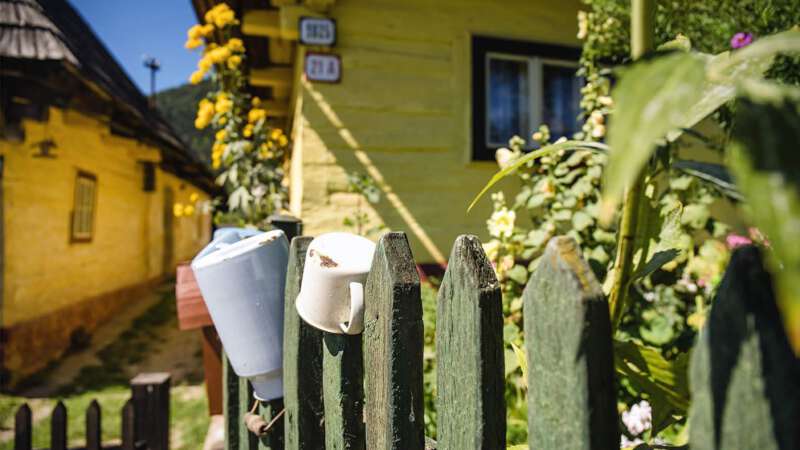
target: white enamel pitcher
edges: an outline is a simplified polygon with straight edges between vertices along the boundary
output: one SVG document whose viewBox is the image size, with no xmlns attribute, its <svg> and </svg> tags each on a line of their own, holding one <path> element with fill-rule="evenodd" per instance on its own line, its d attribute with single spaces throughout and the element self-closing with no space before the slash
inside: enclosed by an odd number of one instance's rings
<svg viewBox="0 0 800 450">
<path fill-rule="evenodd" d="M 253 386 L 255 397 L 261 400 L 271 400 L 283 396 L 282 372 L 282 354 L 285 280 L 288 262 L 288 241 L 283 231 L 277 230 L 259 233 L 241 240 L 237 229 L 223 233 L 192 261 L 191 265 L 210 315 L 234 370 L 239 376 L 248 378 Z"/>
</svg>

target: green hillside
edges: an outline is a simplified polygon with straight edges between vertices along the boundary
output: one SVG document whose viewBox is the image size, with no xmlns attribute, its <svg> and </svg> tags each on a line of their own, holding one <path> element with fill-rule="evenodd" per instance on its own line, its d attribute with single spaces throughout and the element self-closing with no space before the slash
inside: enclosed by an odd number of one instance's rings
<svg viewBox="0 0 800 450">
<path fill-rule="evenodd" d="M 158 92 L 157 97 L 158 109 L 180 137 L 206 164 L 210 165 L 210 149 L 213 143 L 213 135 L 210 129 L 198 130 L 193 126 L 198 103 L 211 88 L 211 80 L 206 80 L 196 85 L 186 84 Z"/>
</svg>

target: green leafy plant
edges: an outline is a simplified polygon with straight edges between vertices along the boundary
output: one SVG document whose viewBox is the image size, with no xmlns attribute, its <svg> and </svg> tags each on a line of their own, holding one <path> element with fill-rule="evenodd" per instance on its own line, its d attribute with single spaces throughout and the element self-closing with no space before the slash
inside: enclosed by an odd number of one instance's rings
<svg viewBox="0 0 800 450">
<path fill-rule="evenodd" d="M 793 57 L 779 53 L 797 50 L 795 31 L 764 38 L 744 49 L 713 55 L 693 51 L 691 40 L 683 35 L 659 47 L 662 55 L 646 58 L 615 73 L 618 80 L 612 91 L 608 71 L 600 61 L 629 62 L 625 55 L 584 52 L 582 69 L 588 83 L 582 92 L 586 121 L 576 140 L 549 143 L 544 129 L 533 135 L 543 146 L 527 154 L 512 140 L 509 148 L 498 152 L 499 171 L 479 193 L 472 205 L 500 179 L 515 173 L 523 182 L 521 193 L 512 206 L 499 194 L 493 195 L 497 217 L 490 218 L 489 229 L 494 239 L 487 244 L 487 253 L 494 258 L 506 295 L 523 285 L 535 263 L 537 237 L 545 241 L 549 233 L 571 235 L 584 245 L 584 253 L 597 274 L 604 277 L 616 333 L 617 369 L 624 394 L 649 400 L 653 411 L 648 433 L 628 437 L 652 440 L 658 435 L 677 445 L 685 444 L 685 428 L 680 426 L 689 401 L 685 367 L 694 332 L 702 325 L 708 304 L 729 256 L 729 247 L 746 238 L 730 234 L 729 227 L 712 215 L 712 205 L 723 197 L 747 200 L 753 222 L 771 238 L 775 232 L 786 248 L 773 252 L 778 289 L 790 299 L 783 302 L 788 325 L 800 318 L 792 294 L 797 295 L 797 255 L 789 240 L 799 227 L 784 224 L 787 217 L 797 218 L 797 161 L 785 151 L 797 137 L 797 103 L 793 88 L 766 82 L 764 77 L 778 77 L 791 82 Z M 654 24 L 670 20 L 664 13 L 684 1 L 656 8 L 650 1 L 634 1 L 632 53 L 635 60 L 655 50 Z M 591 43 L 601 42 L 589 31 L 632 22 L 624 19 L 627 8 L 620 2 L 590 2 L 605 6 L 583 16 L 580 34 Z M 562 197 L 584 173 L 565 163 L 570 158 L 601 161 L 603 176 L 588 195 L 586 204 Z M 715 152 L 725 151 L 738 182 L 734 184 L 723 165 L 683 160 L 678 150 L 691 140 L 694 147 L 706 147 Z M 533 229 L 499 233 L 494 220 L 503 223 L 529 204 L 546 207 L 532 217 Z M 512 297 L 507 308 L 507 340 L 518 345 L 519 330 L 509 329 L 520 306 Z M 614 261 L 610 266 L 600 264 L 598 246 Z M 717 131 L 707 136 L 700 123 L 715 122 Z M 608 243 L 594 237 L 596 229 L 611 234 Z M 608 134 L 608 146 L 592 142 Z M 559 218 L 565 225 L 559 230 L 550 221 Z M 612 117 L 606 134 L 606 115 Z M 677 24 L 686 18 L 678 14 Z"/>
<path fill-rule="evenodd" d="M 369 215 L 364 209 L 363 201 L 365 200 L 370 204 L 377 204 L 380 200 L 381 192 L 375 181 L 372 177 L 357 172 L 353 172 L 347 175 L 348 187 L 349 192 L 358 194 L 357 198 L 356 209 L 348 216 L 343 219 L 343 226 L 353 229 L 356 234 L 364 236 L 369 236 L 383 231 L 385 227 L 382 223 L 371 227 L 372 221 Z"/>
</svg>

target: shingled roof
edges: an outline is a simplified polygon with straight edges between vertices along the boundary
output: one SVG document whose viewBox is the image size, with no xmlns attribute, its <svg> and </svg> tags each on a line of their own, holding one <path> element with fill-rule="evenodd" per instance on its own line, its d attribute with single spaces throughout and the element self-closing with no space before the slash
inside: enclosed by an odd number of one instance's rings
<svg viewBox="0 0 800 450">
<path fill-rule="evenodd" d="M 93 91 L 101 91 L 112 111 L 111 117 L 124 117 L 124 122 L 135 128 L 135 137 L 152 142 L 162 150 L 162 168 L 190 180 L 208 192 L 216 191 L 210 170 L 193 154 L 156 110 L 150 107 L 148 100 L 131 80 L 79 13 L 65 0 L 0 0 L 0 61 L 5 61 L 8 67 L 12 61 L 24 61 L 33 63 L 23 65 L 26 71 L 40 70 L 48 66 L 43 64 L 59 63 L 66 73 L 79 77 Z"/>
</svg>

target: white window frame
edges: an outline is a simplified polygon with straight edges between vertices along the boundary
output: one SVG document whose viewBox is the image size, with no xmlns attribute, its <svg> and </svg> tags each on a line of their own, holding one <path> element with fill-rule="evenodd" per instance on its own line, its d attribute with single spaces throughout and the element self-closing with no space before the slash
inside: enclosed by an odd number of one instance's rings
<svg viewBox="0 0 800 450">
<path fill-rule="evenodd" d="M 484 85 L 485 94 L 484 131 L 485 141 L 484 145 L 490 148 L 497 148 L 506 146 L 508 142 L 490 142 L 490 119 L 491 103 L 490 82 L 491 78 L 490 67 L 491 58 L 515 61 L 528 61 L 529 107 L 529 127 L 537 127 L 543 123 L 542 119 L 544 106 L 543 97 L 543 65 L 575 68 L 579 68 L 579 64 L 574 61 L 556 59 L 533 56 L 499 52 L 487 52 L 484 60 L 485 79 Z M 531 149 L 535 147 L 531 141 L 530 136 L 536 129 L 525 130 L 522 138 L 526 140 L 526 148 Z"/>
</svg>

